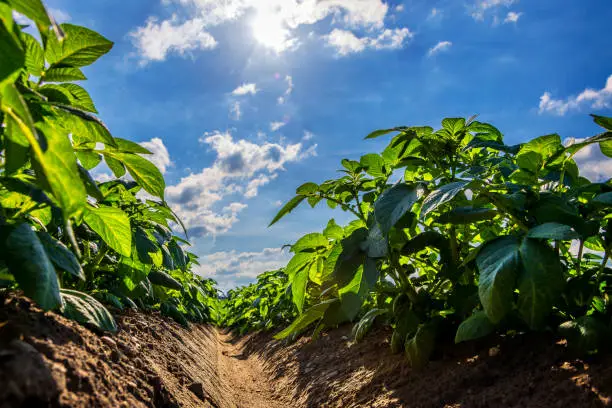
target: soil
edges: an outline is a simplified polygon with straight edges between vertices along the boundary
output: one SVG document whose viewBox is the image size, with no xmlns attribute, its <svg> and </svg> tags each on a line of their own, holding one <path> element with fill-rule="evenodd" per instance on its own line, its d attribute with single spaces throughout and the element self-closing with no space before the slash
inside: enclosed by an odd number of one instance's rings
<svg viewBox="0 0 612 408">
<path fill-rule="evenodd" d="M 389 333 L 381 328 L 376 329 L 357 345 L 348 341 L 350 327 L 342 327 L 324 334 L 314 342 L 305 336 L 290 346 L 274 341 L 270 334 L 260 333 L 239 338 L 208 325 L 192 325 L 189 330 L 157 314 L 126 312 L 116 317 L 121 331 L 111 336 L 95 332 L 51 312 L 43 312 L 26 298 L 12 294 L 0 295 L 0 407 L 292 407 L 556 407 L 587 407 L 612 406 L 612 356 L 600 356 L 587 361 L 570 357 L 563 341 L 542 335 L 525 335 L 499 339 L 492 343 L 473 343 L 439 352 L 425 369 L 419 372 L 412 372 L 401 355 L 391 355 L 388 342 Z"/>
</svg>

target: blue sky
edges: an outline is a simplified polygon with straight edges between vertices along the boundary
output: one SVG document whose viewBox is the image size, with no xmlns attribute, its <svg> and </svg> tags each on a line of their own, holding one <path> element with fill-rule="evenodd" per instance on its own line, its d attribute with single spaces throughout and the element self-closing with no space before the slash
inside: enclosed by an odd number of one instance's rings
<svg viewBox="0 0 612 408">
<path fill-rule="evenodd" d="M 497 125 L 511 144 L 556 131 L 564 138 L 582 138 L 598 132 L 587 113 L 612 114 L 612 49 L 607 33 L 612 16 L 610 0 L 568 1 L 467 0 L 463 1 L 309 0 L 47 0 L 58 20 L 92 27 L 116 43 L 112 52 L 86 71 L 89 81 L 85 84 L 114 135 L 138 141 L 155 151 L 154 160 L 166 174 L 168 202 L 180 213 L 191 230 L 192 250 L 202 257 L 199 272 L 217 279 L 224 289 L 249 282 L 260 272 L 283 265 L 290 257 L 279 248 L 305 233 L 320 230 L 331 216 L 344 223 L 350 219 L 339 211 L 300 209 L 273 227 L 265 228 L 283 201 L 292 197 L 295 187 L 307 181 L 321 182 L 335 176 L 340 160 L 382 150 L 386 140 L 364 141 L 363 137 L 374 129 L 400 125 L 438 125 L 442 117 L 480 115 L 478 119 Z M 579 156 L 583 172 L 593 180 L 612 174 L 612 164 L 594 147 Z"/>
</svg>

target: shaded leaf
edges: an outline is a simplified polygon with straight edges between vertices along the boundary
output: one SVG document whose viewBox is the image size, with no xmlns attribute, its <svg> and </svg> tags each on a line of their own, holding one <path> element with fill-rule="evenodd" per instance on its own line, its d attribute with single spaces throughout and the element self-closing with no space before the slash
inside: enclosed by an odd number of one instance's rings
<svg viewBox="0 0 612 408">
<path fill-rule="evenodd" d="M 74 290 L 66 289 L 62 289 L 61 294 L 64 304 L 63 315 L 82 324 L 88 324 L 104 331 L 117 332 L 117 326 L 113 317 L 107 309 L 103 305 L 90 295 Z"/>
</svg>

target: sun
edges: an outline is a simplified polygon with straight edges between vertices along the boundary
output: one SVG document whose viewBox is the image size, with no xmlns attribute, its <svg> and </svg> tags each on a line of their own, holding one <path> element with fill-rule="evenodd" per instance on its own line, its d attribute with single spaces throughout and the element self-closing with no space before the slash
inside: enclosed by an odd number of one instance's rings
<svg viewBox="0 0 612 408">
<path fill-rule="evenodd" d="M 252 21 L 251 25 L 254 37 L 261 45 L 272 49 L 277 52 L 281 52 L 291 46 L 294 40 L 290 39 L 290 34 L 289 30 L 285 28 L 281 16 L 276 12 L 259 10 Z"/>
</svg>

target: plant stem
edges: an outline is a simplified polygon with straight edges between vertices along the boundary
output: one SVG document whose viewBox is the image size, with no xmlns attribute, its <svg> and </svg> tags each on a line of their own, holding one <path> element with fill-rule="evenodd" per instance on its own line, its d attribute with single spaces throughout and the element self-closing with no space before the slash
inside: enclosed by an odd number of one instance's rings
<svg viewBox="0 0 612 408">
<path fill-rule="evenodd" d="M 581 239 L 579 244 L 579 248 L 577 256 L 577 259 L 575 267 L 577 275 L 581 274 L 580 273 L 581 267 L 581 261 L 583 254 L 584 244 L 584 240 Z"/>
<path fill-rule="evenodd" d="M 346 204 L 332 197 L 321 195 L 322 198 L 332 201 L 341 206 L 343 209 L 351 212 L 360 219 L 365 221 L 360 214 L 353 209 L 353 208 Z"/>
</svg>

